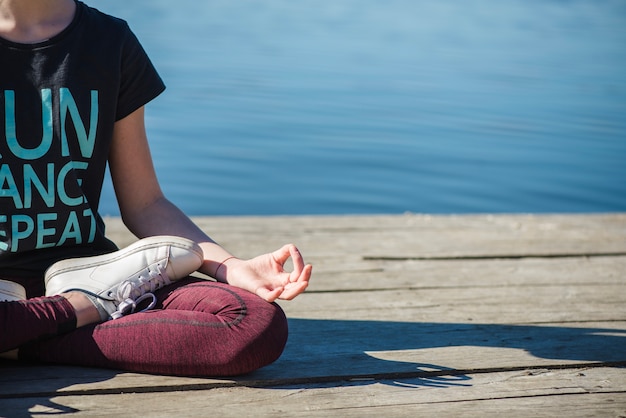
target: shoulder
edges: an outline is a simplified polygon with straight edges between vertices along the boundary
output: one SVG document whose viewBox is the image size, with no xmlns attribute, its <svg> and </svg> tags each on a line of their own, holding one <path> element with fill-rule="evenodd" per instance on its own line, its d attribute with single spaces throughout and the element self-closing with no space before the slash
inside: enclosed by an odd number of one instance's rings
<svg viewBox="0 0 626 418">
<path fill-rule="evenodd" d="M 104 36 L 109 37 L 117 35 L 128 36 L 131 32 L 128 23 L 122 19 L 103 12 L 91 6 L 89 6 L 79 1 L 77 4 L 78 6 L 77 13 L 80 13 L 80 20 L 92 31 L 100 33 Z"/>
</svg>

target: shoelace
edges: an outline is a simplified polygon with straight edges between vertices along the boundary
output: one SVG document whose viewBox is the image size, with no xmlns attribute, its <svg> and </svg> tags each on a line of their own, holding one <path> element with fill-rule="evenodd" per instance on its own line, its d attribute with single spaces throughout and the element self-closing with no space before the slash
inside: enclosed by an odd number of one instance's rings
<svg viewBox="0 0 626 418">
<path fill-rule="evenodd" d="M 149 298 L 153 298 L 148 306 L 139 312 L 143 312 L 153 308 L 156 305 L 157 299 L 153 292 L 171 283 L 171 281 L 167 275 L 166 270 L 158 264 L 147 267 L 147 275 L 137 277 L 139 278 L 124 281 L 118 287 L 116 293 L 112 296 L 120 302 L 117 310 L 111 314 L 111 319 L 117 319 L 128 314 L 134 313 L 138 304 Z"/>
</svg>

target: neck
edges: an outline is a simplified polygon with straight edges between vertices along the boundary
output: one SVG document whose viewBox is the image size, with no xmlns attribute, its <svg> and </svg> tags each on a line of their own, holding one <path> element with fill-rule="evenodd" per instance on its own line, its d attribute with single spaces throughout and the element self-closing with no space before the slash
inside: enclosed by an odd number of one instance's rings
<svg viewBox="0 0 626 418">
<path fill-rule="evenodd" d="M 75 0 L 0 0 L 0 37 L 16 42 L 27 43 L 36 43 L 48 39 L 64 30 L 72 21 L 75 10 Z"/>
</svg>

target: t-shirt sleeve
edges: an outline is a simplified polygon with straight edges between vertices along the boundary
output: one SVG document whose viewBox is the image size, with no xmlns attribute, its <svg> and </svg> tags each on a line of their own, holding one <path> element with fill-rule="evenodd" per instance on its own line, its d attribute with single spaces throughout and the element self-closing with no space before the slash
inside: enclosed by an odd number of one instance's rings
<svg viewBox="0 0 626 418">
<path fill-rule="evenodd" d="M 155 98 L 164 91 L 165 87 L 163 82 L 142 46 L 131 30 L 127 27 L 127 34 L 122 48 L 121 65 L 121 76 L 116 115 L 116 121 L 122 119 L 149 102 Z"/>
</svg>

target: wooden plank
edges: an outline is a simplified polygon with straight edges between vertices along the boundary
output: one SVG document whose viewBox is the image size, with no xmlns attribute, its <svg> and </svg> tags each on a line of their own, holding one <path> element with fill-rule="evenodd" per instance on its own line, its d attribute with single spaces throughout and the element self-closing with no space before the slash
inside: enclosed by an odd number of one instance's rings
<svg viewBox="0 0 626 418">
<path fill-rule="evenodd" d="M 426 288 L 422 289 L 398 289 L 336 293 L 317 292 L 301 295 L 297 303 L 280 302 L 289 317 L 320 319 L 424 322 L 497 323 L 501 324 L 569 322 L 576 321 L 626 321 L 626 284 L 613 284 L 590 286 L 547 285 L 461 287 L 450 289 Z"/>
<path fill-rule="evenodd" d="M 123 372 L 116 370 L 56 365 L 26 365 L 10 362 L 3 362 L 0 371 L 0 405 L 2 405 L 2 399 L 24 397 L 35 397 L 40 394 L 94 394 L 117 393 L 149 390 L 156 391 L 178 390 L 182 388 L 199 388 L 208 389 L 214 387 L 232 387 L 236 382 L 231 379 L 215 379 L 152 375 Z"/>
<path fill-rule="evenodd" d="M 312 385 L 308 384 L 263 389 L 248 387 L 236 387 L 201 390 L 140 392 L 116 395 L 112 401 L 111 395 L 94 393 L 86 395 L 68 394 L 6 400 L 0 400 L 0 407 L 9 416 L 70 413 L 74 416 L 99 415 L 111 415 L 124 416 L 135 413 L 155 417 L 179 416 L 184 417 L 207 416 L 233 417 L 246 416 L 331 416 L 352 417 L 375 416 L 419 416 L 423 415 L 446 416 L 468 415 L 473 416 L 555 416 L 579 417 L 598 416 L 623 416 L 626 412 L 626 389 L 623 384 L 625 369 L 607 367 L 558 370 L 521 370 L 512 372 L 482 373 L 373 381 L 361 380 Z"/>
<path fill-rule="evenodd" d="M 330 258 L 314 265 L 314 274 L 307 292 L 343 292 L 373 290 L 408 289 L 436 289 L 452 291 L 457 288 L 474 288 L 478 290 L 487 287 L 508 287 L 515 288 L 529 286 L 539 287 L 556 285 L 592 288 L 597 286 L 612 285 L 623 285 L 626 268 L 626 257 L 582 257 L 472 260 L 363 260 L 356 257 Z"/>
<path fill-rule="evenodd" d="M 516 255 L 602 253 L 626 251 L 626 216 L 622 214 L 610 215 L 516 215 L 436 216 L 426 215 L 307 217 L 296 217 L 292 223 L 280 218 L 271 218 L 264 223 L 259 219 L 235 219 L 231 224 L 226 220 L 219 220 L 227 230 L 216 229 L 214 234 L 228 246 L 237 249 L 242 245 L 235 232 L 240 232 L 247 238 L 242 251 L 247 247 L 266 248 L 268 239 L 277 245 L 290 238 L 301 245 L 305 254 L 326 256 L 336 254 L 348 255 L 355 254 L 372 257 L 446 257 Z M 210 233 L 216 226 L 215 219 L 198 219 L 199 224 Z M 233 229 L 236 222 L 240 229 Z"/>
<path fill-rule="evenodd" d="M 388 373 L 412 374 L 426 368 L 435 368 L 439 370 L 499 370 L 526 367 L 557 367 L 579 363 L 601 363 L 620 362 L 626 364 L 625 323 L 600 324 L 596 327 L 552 326 L 481 324 L 459 324 L 359 321 L 345 321 L 294 319 L 290 322 L 294 330 L 290 337 L 287 350 L 278 362 L 257 372 L 251 377 L 272 379 L 304 377 L 369 376 L 378 378 Z"/>
<path fill-rule="evenodd" d="M 371 257 L 478 257 L 540 255 L 626 254 L 626 214 L 612 214 L 552 215 L 422 215 L 415 214 L 395 215 L 243 217 L 194 217 L 195 222 L 220 243 L 243 257 L 250 257 L 273 249 L 287 242 L 295 242 L 312 261 L 318 262 L 329 256 L 347 256 L 356 254 Z M 108 233 L 114 241 L 123 246 L 135 240 L 125 229 L 118 218 L 106 218 Z"/>
</svg>

